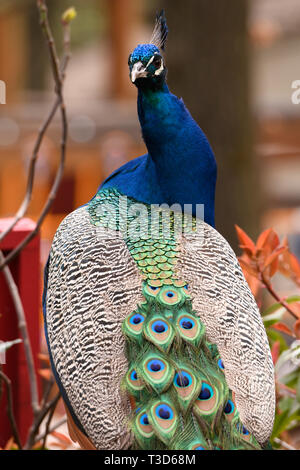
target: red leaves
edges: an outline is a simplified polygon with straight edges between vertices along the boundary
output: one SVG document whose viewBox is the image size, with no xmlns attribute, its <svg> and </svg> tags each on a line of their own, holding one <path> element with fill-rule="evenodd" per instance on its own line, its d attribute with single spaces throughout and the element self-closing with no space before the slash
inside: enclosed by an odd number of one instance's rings
<svg viewBox="0 0 300 470">
<path fill-rule="evenodd" d="M 5 445 L 6 446 L 2 449 L 1 447 L 0 450 L 18 450 L 18 446 L 17 445 L 14 441 L 14 439 L 12 436 L 7 442 Z"/>
<path fill-rule="evenodd" d="M 38 357 L 43 364 L 44 362 L 45 367 L 41 369 L 38 370 L 38 374 L 44 379 L 49 382 L 52 378 L 52 373 L 50 365 L 50 359 L 48 355 L 48 354 L 43 353 L 39 353 L 38 356 Z"/>
<path fill-rule="evenodd" d="M 38 371 L 39 375 L 47 381 L 50 381 L 52 377 L 52 373 L 50 369 L 39 369 Z"/>
<path fill-rule="evenodd" d="M 281 322 L 279 322 L 277 323 L 272 325 L 271 328 L 275 329 L 288 335 L 291 336 L 295 337 L 295 335 L 290 329 L 288 326 Z"/>
<path fill-rule="evenodd" d="M 275 292 L 270 279 L 278 272 L 291 279 L 300 286 L 300 264 L 295 255 L 290 252 L 287 238 L 284 238 L 281 244 L 278 236 L 274 230 L 270 228 L 262 232 L 258 238 L 256 244 L 251 239 L 240 227 L 236 226 L 237 234 L 243 254 L 239 257 L 239 261 L 245 276 L 255 297 L 260 287 L 265 286 L 270 293 L 295 319 L 300 319 L 300 303 L 295 303 L 291 306 Z M 297 332 L 289 332 L 294 336 L 299 334 L 300 327 L 297 325 Z M 252 281 L 256 278 L 256 284 Z"/>
<path fill-rule="evenodd" d="M 270 328 L 277 330 L 299 340 L 300 340 L 300 319 L 293 324 L 293 330 L 286 325 L 285 323 L 279 322 L 276 323 L 270 326 Z"/>
<path fill-rule="evenodd" d="M 300 285 L 300 264 L 297 258 L 289 250 L 287 239 L 285 238 L 281 244 L 278 236 L 274 230 L 270 228 L 261 233 L 257 240 L 256 245 L 240 227 L 235 226 L 240 244 L 240 247 L 243 251 L 243 255 L 239 258 L 242 269 L 252 276 L 262 281 L 269 279 L 275 275 L 277 271 L 290 278 Z"/>
<path fill-rule="evenodd" d="M 56 438 L 58 442 L 54 441 L 49 444 L 52 446 L 53 446 L 61 448 L 62 450 L 66 450 L 71 444 L 72 446 L 72 442 L 69 437 L 68 437 L 60 432 L 56 431 L 52 431 L 51 434 L 52 436 Z"/>
<path fill-rule="evenodd" d="M 41 361 L 42 362 L 47 366 L 49 366 L 50 369 L 50 359 L 48 355 L 48 354 L 43 353 L 39 353 L 38 356 L 38 357 Z"/>
<path fill-rule="evenodd" d="M 69 437 L 68 437 L 62 433 L 57 431 L 53 431 L 52 430 L 51 435 L 55 437 L 60 441 L 68 445 L 72 444 L 72 442 Z"/>
<path fill-rule="evenodd" d="M 243 250 L 249 257 L 253 256 L 256 250 L 255 244 L 254 243 L 250 238 L 241 228 L 236 225 L 235 226 L 240 243 L 240 246 Z"/>
<path fill-rule="evenodd" d="M 284 276 L 288 277 L 292 280 L 298 285 L 300 286 L 300 265 L 299 261 L 294 254 L 290 253 L 287 248 L 287 251 L 283 254 L 281 262 L 279 266 L 279 270 Z M 286 239 L 284 239 L 284 242 L 288 249 L 288 243 Z"/>
<path fill-rule="evenodd" d="M 294 280 L 294 281 L 300 285 L 300 263 L 299 261 L 294 254 L 290 253 L 289 254 L 289 263 L 293 274 Z"/>
<path fill-rule="evenodd" d="M 280 355 L 280 342 L 279 340 L 274 342 L 272 347 L 271 349 L 271 353 L 274 366 L 275 365 Z"/>
<path fill-rule="evenodd" d="M 300 336 L 300 295 L 291 295 L 284 297 L 276 292 L 272 280 L 275 274 L 279 273 L 290 279 L 300 286 L 300 262 L 290 250 L 287 237 L 281 241 L 272 227 L 262 232 L 255 243 L 241 228 L 236 226 L 237 234 L 242 254 L 239 258 L 240 264 L 250 288 L 257 299 L 262 287 L 272 296 L 276 303 L 270 304 L 263 314 L 263 319 L 268 335 L 275 372 L 277 411 L 273 432 L 273 436 L 280 436 L 288 427 L 293 419 L 299 419 L 298 411 L 294 413 L 288 409 L 280 410 L 281 400 L 288 397 L 299 402 L 300 390 L 299 380 L 295 387 L 281 383 L 282 377 L 286 377 L 285 363 L 295 357 L 294 348 L 296 353 Z M 285 336 L 289 335 L 289 341 Z M 291 315 L 287 318 L 286 313 Z"/>
<path fill-rule="evenodd" d="M 256 245 L 251 239 L 240 227 L 235 226 L 240 244 L 243 253 L 239 260 L 245 276 L 254 296 L 257 296 L 264 279 L 270 279 L 277 272 L 279 264 L 279 258 L 281 254 L 287 250 L 287 246 L 281 245 L 277 234 L 272 229 L 268 229 L 262 232 L 258 238 Z M 252 279 L 256 277 L 256 281 Z"/>
</svg>

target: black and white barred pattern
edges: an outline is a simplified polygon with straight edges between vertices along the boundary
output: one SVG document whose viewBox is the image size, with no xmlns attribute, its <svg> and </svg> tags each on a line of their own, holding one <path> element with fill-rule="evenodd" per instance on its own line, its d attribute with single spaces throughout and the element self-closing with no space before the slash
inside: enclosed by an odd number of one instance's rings
<svg viewBox="0 0 300 470">
<path fill-rule="evenodd" d="M 105 229 L 90 224 L 88 212 L 84 207 L 67 216 L 61 224 L 54 239 L 50 256 L 46 311 L 46 317 L 50 347 L 55 366 L 75 413 L 89 437 L 96 447 L 103 449 L 116 449 L 130 446 L 130 436 L 127 426 L 130 407 L 127 397 L 123 395 L 120 389 L 120 382 L 127 370 L 127 361 L 125 357 L 125 344 L 121 329 L 122 321 L 142 300 L 140 274 L 123 241 L 118 237 L 106 239 Z"/>
<path fill-rule="evenodd" d="M 87 209 L 83 207 L 70 214 L 61 224 L 54 239 L 50 256 L 46 311 L 49 342 L 54 364 L 75 413 L 93 444 L 99 449 L 117 449 L 128 448 L 131 443 L 131 435 L 126 424 L 131 409 L 128 399 L 121 390 L 120 383 L 127 370 L 127 361 L 125 355 L 125 339 L 121 330 L 122 321 L 143 299 L 141 291 L 142 277 L 123 240 L 109 230 L 91 225 Z M 244 278 L 236 258 L 228 244 L 214 229 L 204 223 L 199 233 L 184 235 L 181 241 L 181 256 L 177 266 L 180 277 L 189 283 L 194 308 L 206 327 L 209 341 L 216 343 L 224 363 L 227 382 L 235 394 L 235 400 L 243 423 L 261 444 L 270 437 L 273 424 L 275 400 L 273 365 L 266 335 L 255 301 Z"/>
<path fill-rule="evenodd" d="M 224 238 L 215 230 L 204 223 L 204 230 L 200 238 L 193 235 L 187 235 L 183 238 L 181 246 L 181 255 L 178 268 L 182 277 L 190 282 L 190 291 L 193 307 L 206 327 L 207 337 L 210 342 L 216 344 L 225 367 L 224 372 L 228 386 L 234 392 L 236 404 L 243 424 L 257 439 L 262 445 L 268 440 L 272 431 L 275 413 L 275 390 L 274 369 L 268 340 L 258 307 L 246 281 L 234 252 Z"/>
</svg>

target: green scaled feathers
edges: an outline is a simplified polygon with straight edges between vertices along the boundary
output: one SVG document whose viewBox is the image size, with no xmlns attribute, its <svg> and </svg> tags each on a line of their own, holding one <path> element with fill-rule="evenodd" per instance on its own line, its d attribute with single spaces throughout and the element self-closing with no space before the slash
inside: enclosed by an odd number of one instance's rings
<svg viewBox="0 0 300 470">
<path fill-rule="evenodd" d="M 92 223 L 121 233 L 142 275 L 142 291 L 144 300 L 124 321 L 122 327 L 126 340 L 126 351 L 129 367 L 122 383 L 134 403 L 130 424 L 134 437 L 133 447 L 137 449 L 211 450 L 216 449 L 257 449 L 261 448 L 253 436 L 243 427 L 231 393 L 226 383 L 223 364 L 216 346 L 207 341 L 204 325 L 193 310 L 187 282 L 179 278 L 176 271 L 176 263 L 180 254 L 177 236 L 178 219 L 174 213 L 163 209 L 156 209 L 153 216 L 153 208 L 143 206 L 111 189 L 101 190 L 88 206 Z M 195 229 L 195 218 L 181 223 Z M 165 231 L 166 225 L 170 229 Z"/>
</svg>

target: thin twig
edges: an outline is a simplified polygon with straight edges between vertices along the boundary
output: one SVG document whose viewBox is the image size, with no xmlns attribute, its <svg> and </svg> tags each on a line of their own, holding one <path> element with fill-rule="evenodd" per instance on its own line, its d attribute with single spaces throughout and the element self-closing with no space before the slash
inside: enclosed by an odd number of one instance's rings
<svg viewBox="0 0 300 470">
<path fill-rule="evenodd" d="M 32 424 L 29 431 L 26 446 L 24 447 L 29 448 L 33 445 L 36 440 L 35 436 L 38 431 L 40 425 L 45 417 L 45 410 L 48 410 L 48 406 L 47 401 L 49 397 L 51 391 L 54 384 L 54 380 L 52 376 L 47 384 L 46 388 L 45 388 L 43 396 L 40 403 L 40 408 L 39 413 L 35 416 Z"/>
<path fill-rule="evenodd" d="M 67 421 L 67 417 L 65 416 L 62 418 L 50 427 L 49 428 L 47 432 L 44 432 L 35 437 L 35 441 L 38 442 L 44 439 L 45 437 L 46 436 L 50 434 L 61 426 L 65 424 Z"/>
<path fill-rule="evenodd" d="M 48 413 L 52 408 L 52 407 L 56 405 L 60 397 L 60 391 L 50 402 L 46 403 L 44 407 L 40 411 L 39 415 L 35 418 L 31 427 L 27 441 L 24 447 L 25 450 L 31 449 L 35 442 L 35 437 L 43 420 L 44 420 Z"/>
<path fill-rule="evenodd" d="M 55 101 L 49 113 L 40 129 L 30 158 L 28 175 L 25 195 L 23 200 L 13 219 L 7 228 L 0 235 L 0 244 L 4 239 L 13 229 L 18 222 L 24 217 L 27 212 L 32 196 L 35 174 L 36 163 L 38 158 L 40 148 L 45 135 L 55 115 L 60 104 L 60 98 L 56 97 Z M 65 72 L 68 62 L 69 58 L 69 54 L 63 58 L 61 67 L 60 72 L 64 81 L 65 76 Z"/>
<path fill-rule="evenodd" d="M 43 440 L 43 444 L 42 447 L 45 448 L 46 446 L 46 442 L 49 432 L 51 421 L 52 419 L 56 408 L 59 400 L 60 398 L 60 393 L 57 397 L 57 399 L 54 403 L 49 413 L 46 424 L 45 433 Z"/>
<path fill-rule="evenodd" d="M 60 68 L 55 44 L 48 19 L 47 9 L 44 0 L 38 0 L 37 3 L 40 14 L 40 20 L 42 29 L 47 42 L 51 60 L 53 74 L 55 82 L 55 91 L 57 95 L 57 101 L 61 111 L 62 127 L 61 153 L 59 166 L 51 189 L 46 202 L 40 214 L 34 230 L 24 238 L 20 244 L 15 249 L 11 251 L 5 259 L 0 261 L 0 271 L 11 261 L 14 259 L 37 234 L 54 201 L 63 176 L 65 164 L 66 150 L 66 145 L 68 134 L 68 125 L 63 95 L 63 83 L 65 75 L 65 71 L 70 57 L 70 52 L 69 48 L 70 42 L 70 30 L 69 25 L 64 25 L 64 46 L 65 54 Z M 34 162 L 33 164 L 33 177 L 34 175 Z"/>
<path fill-rule="evenodd" d="M 35 228 L 6 259 L 4 263 L 7 263 L 15 257 L 19 251 L 23 249 L 37 233 L 44 219 L 48 213 L 55 198 L 63 175 L 65 162 L 66 144 L 68 133 L 68 125 L 63 96 L 63 85 L 66 69 L 70 56 L 69 46 L 70 42 L 69 35 L 70 33 L 69 26 L 64 25 L 64 48 L 65 52 L 60 69 L 59 62 L 53 37 L 49 23 L 48 18 L 47 8 L 44 0 L 38 0 L 37 5 L 40 15 L 40 21 L 43 32 L 47 42 L 50 56 L 55 84 L 55 90 L 61 111 L 62 127 L 62 136 L 60 162 L 55 179 L 45 204 L 39 217 Z M 60 393 L 49 403 L 45 403 L 52 387 L 52 382 L 47 389 L 41 404 L 42 406 L 38 415 L 36 415 L 30 430 L 25 447 L 25 449 L 29 449 L 35 444 L 35 437 L 38 432 L 40 425 L 45 418 L 48 412 L 51 411 L 48 420 L 48 429 L 55 408 L 60 397 Z M 0 262 L 0 269 L 2 267 Z"/>
<path fill-rule="evenodd" d="M 281 396 L 287 396 L 293 398 L 295 398 L 297 394 L 296 390 L 292 389 L 292 388 L 285 385 L 286 384 L 281 383 L 276 380 L 276 385 L 278 389 L 278 394 Z"/>
<path fill-rule="evenodd" d="M 35 175 L 35 169 L 39 151 L 45 134 L 55 115 L 56 111 L 60 108 L 62 124 L 62 133 L 60 161 L 53 184 L 45 204 L 39 216 L 35 229 L 5 258 L 0 250 L 0 271 L 3 270 L 6 281 L 13 300 L 18 320 L 18 325 L 23 341 L 28 371 L 31 395 L 31 402 L 34 418 L 24 449 L 29 449 L 34 445 L 35 437 L 38 432 L 40 425 L 50 411 L 48 419 L 47 426 L 48 432 L 50 426 L 51 418 L 60 396 L 59 392 L 54 399 L 48 403 L 47 400 L 53 384 L 53 379 L 49 384 L 45 391 L 44 395 L 39 407 L 38 396 L 37 380 L 24 310 L 19 292 L 10 270 L 7 265 L 10 261 L 16 257 L 20 252 L 35 236 L 49 211 L 56 196 L 64 171 L 67 138 L 68 134 L 68 125 L 63 95 L 63 84 L 65 77 L 65 73 L 70 57 L 70 31 L 69 24 L 63 24 L 64 28 L 64 56 L 60 64 L 59 62 L 53 37 L 48 19 L 48 11 L 44 0 L 37 0 L 37 5 L 40 16 L 40 21 L 43 32 L 47 42 L 55 85 L 56 98 L 47 118 L 39 131 L 31 156 L 25 196 L 14 218 L 7 229 L 0 236 L 0 243 L 14 227 L 17 223 L 26 213 L 31 200 Z"/>
<path fill-rule="evenodd" d="M 24 346 L 25 355 L 29 378 L 30 389 L 31 393 L 31 403 L 34 416 L 39 412 L 38 395 L 37 379 L 35 371 L 34 363 L 30 339 L 29 337 L 26 319 L 24 310 L 22 302 L 20 296 L 18 288 L 11 273 L 10 269 L 6 266 L 3 271 L 4 276 L 13 301 L 18 321 L 18 328 L 22 337 L 23 346 Z M 2 262 L 4 258 L 2 251 L 0 251 L 0 262 Z"/>
<path fill-rule="evenodd" d="M 40 408 L 43 409 L 43 408 L 47 402 L 48 399 L 53 386 L 55 382 L 53 377 L 51 376 L 49 380 L 47 381 L 47 385 L 45 388 L 44 393 L 42 399 L 40 403 Z"/>
<path fill-rule="evenodd" d="M 14 441 L 18 446 L 21 451 L 22 447 L 22 446 L 20 438 L 19 433 L 14 414 L 13 407 L 13 400 L 11 382 L 7 375 L 0 371 L 0 378 L 5 382 L 7 393 L 8 414 L 14 439 Z"/>
<path fill-rule="evenodd" d="M 282 440 L 278 438 L 274 438 L 274 442 L 275 442 L 288 450 L 297 450 L 297 449 L 293 447 L 284 441 L 282 441 Z"/>
<path fill-rule="evenodd" d="M 0 243 L 13 229 L 18 222 L 18 221 L 22 219 L 26 213 L 30 203 L 32 195 L 35 172 L 36 163 L 40 146 L 47 129 L 53 118 L 61 102 L 57 98 L 54 104 L 49 115 L 46 120 L 39 132 L 37 141 L 36 141 L 29 165 L 29 169 L 27 182 L 27 186 L 25 196 L 14 218 L 5 231 L 0 234 Z"/>
<path fill-rule="evenodd" d="M 282 305 L 294 318 L 298 320 L 299 318 L 293 311 L 290 307 L 288 303 L 277 294 L 273 288 L 272 284 L 267 280 L 262 272 L 261 273 L 261 280 L 270 294 L 274 297 L 276 301 Z"/>
</svg>

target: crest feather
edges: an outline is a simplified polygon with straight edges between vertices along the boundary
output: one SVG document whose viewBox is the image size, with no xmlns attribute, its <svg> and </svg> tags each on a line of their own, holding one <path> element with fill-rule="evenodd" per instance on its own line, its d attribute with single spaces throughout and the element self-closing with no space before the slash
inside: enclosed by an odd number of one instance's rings
<svg viewBox="0 0 300 470">
<path fill-rule="evenodd" d="M 168 34 L 168 28 L 164 10 L 162 10 L 158 15 L 157 13 L 156 20 L 154 30 L 151 38 L 150 43 L 153 44 L 162 50 L 164 50 Z"/>
</svg>

